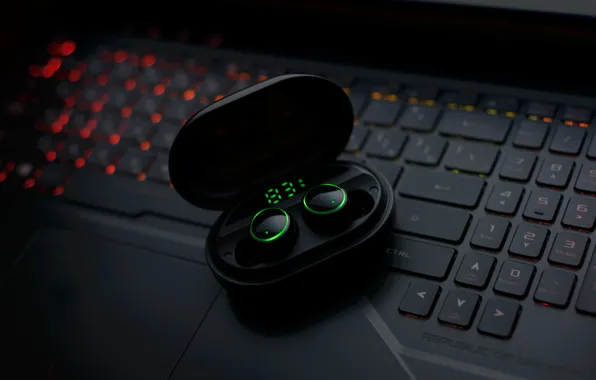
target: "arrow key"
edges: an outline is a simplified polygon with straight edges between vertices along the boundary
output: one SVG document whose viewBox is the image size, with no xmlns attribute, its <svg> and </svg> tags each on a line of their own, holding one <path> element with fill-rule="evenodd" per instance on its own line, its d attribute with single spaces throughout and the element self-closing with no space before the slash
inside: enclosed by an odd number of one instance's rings
<svg viewBox="0 0 596 380">
<path fill-rule="evenodd" d="M 441 290 L 439 286 L 428 282 L 418 281 L 412 281 L 409 285 L 404 297 L 401 302 L 399 308 L 399 312 L 406 315 L 418 318 L 427 319 L 431 314 Z"/>
<path fill-rule="evenodd" d="M 457 273 L 455 280 L 457 284 L 481 289 L 487 286 L 489 280 L 497 260 L 493 257 L 488 255 L 475 253 L 467 253 L 465 256 Z"/>
<path fill-rule="evenodd" d="M 500 338 L 506 339 L 510 338 L 514 330 L 521 311 L 521 306 L 517 303 L 499 299 L 491 299 L 487 304 L 483 312 L 478 328 L 478 332 Z"/>
<path fill-rule="evenodd" d="M 479 295 L 473 293 L 456 290 L 450 291 L 441 310 L 438 318 L 440 322 L 458 328 L 469 328 L 474 318 L 481 299 Z"/>
</svg>

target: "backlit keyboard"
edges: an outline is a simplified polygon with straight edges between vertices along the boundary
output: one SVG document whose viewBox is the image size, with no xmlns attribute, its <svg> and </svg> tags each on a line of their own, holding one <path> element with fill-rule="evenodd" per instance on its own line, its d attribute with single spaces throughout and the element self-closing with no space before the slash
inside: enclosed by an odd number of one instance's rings
<svg viewBox="0 0 596 380">
<path fill-rule="evenodd" d="M 466 329 L 475 324 L 477 332 L 501 338 L 510 338 L 526 303 L 596 315 L 596 264 L 591 234 L 596 225 L 596 142 L 592 128 L 596 104 L 562 104 L 564 97 L 546 96 L 533 98 L 510 90 L 483 91 L 470 84 L 448 86 L 428 80 L 400 79 L 399 75 L 365 74 L 369 71 L 258 57 L 200 48 L 177 48 L 125 41 L 81 53 L 73 41 L 53 42 L 46 61 L 31 66 L 22 91 L 6 104 L 4 127 L 0 134 L 0 185 L 3 191 L 17 190 L 53 195 L 71 202 L 134 216 L 146 212 L 210 226 L 220 213 L 197 210 L 183 202 L 170 187 L 167 163 L 169 147 L 184 121 L 201 108 L 247 86 L 284 73 L 305 72 L 326 76 L 342 86 L 352 101 L 355 114 L 355 128 L 342 158 L 366 162 L 383 173 L 395 188 L 397 203 L 393 236 L 387 246 L 396 270 L 413 276 L 397 308 L 403 315 L 434 320 L 447 326 Z"/>
</svg>

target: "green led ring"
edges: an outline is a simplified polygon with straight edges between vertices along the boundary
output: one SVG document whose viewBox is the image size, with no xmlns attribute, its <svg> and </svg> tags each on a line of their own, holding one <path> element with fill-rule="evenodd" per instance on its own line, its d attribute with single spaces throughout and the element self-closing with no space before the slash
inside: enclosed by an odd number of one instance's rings
<svg viewBox="0 0 596 380">
<path fill-rule="evenodd" d="M 304 195 L 303 200 L 303 204 L 306 210 L 314 214 L 319 215 L 327 215 L 335 213 L 339 211 L 344 207 L 347 202 L 347 195 L 344 189 L 334 184 L 326 183 L 328 184 L 321 184 L 312 188 Z M 339 205 L 334 208 L 334 209 L 326 211 L 316 211 L 309 207 L 306 201 L 309 192 L 319 186 L 330 186 L 335 188 L 340 191 L 341 191 L 342 195 L 342 199 Z"/>
<path fill-rule="evenodd" d="M 288 231 L 290 224 L 290 218 L 288 214 L 282 209 L 278 208 L 267 208 L 263 209 L 255 214 L 252 219 L 249 228 L 249 232 L 252 238 L 260 242 L 264 243 L 268 243 L 276 240 L 280 238 Z M 285 224 L 282 230 L 271 237 L 264 239 L 257 237 L 253 232 L 253 224 L 256 218 L 262 213 L 269 210 L 278 210 L 282 212 L 285 217 Z"/>
</svg>

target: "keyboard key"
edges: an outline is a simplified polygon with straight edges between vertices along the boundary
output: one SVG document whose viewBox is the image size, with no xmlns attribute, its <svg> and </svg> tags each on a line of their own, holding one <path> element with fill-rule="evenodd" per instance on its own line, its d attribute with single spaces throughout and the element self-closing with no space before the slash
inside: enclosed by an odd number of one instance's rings
<svg viewBox="0 0 596 380">
<path fill-rule="evenodd" d="M 360 93 L 356 94 L 355 93 L 351 93 L 349 97 L 352 104 L 354 116 L 357 118 L 359 117 L 365 104 L 369 97 L 365 94 Z"/>
<path fill-rule="evenodd" d="M 447 143 L 443 138 L 436 136 L 421 136 L 412 136 L 407 146 L 404 154 L 404 158 L 407 162 L 430 166 L 434 166 L 438 165 L 443 155 L 447 145 Z"/>
<path fill-rule="evenodd" d="M 497 261 L 493 256 L 475 253 L 467 253 L 465 256 L 456 275 L 455 282 L 461 285 L 481 289 L 483 289 L 487 286 Z"/>
<path fill-rule="evenodd" d="M 494 291 L 505 295 L 522 298 L 526 296 L 536 271 L 535 265 L 511 261 L 505 261 L 500 271 L 494 286 Z"/>
<path fill-rule="evenodd" d="M 399 232 L 455 243 L 460 242 L 464 236 L 471 218 L 470 214 L 466 212 L 438 205 L 415 201 L 399 199 L 397 203 L 393 228 Z"/>
<path fill-rule="evenodd" d="M 594 230 L 596 223 L 596 199 L 589 197 L 575 196 L 570 199 L 562 221 L 562 224 L 567 227 L 575 228 L 585 230 Z"/>
<path fill-rule="evenodd" d="M 135 179 L 122 176 L 112 176 L 91 170 L 75 170 L 69 185 L 65 186 L 64 197 L 74 202 L 109 211 L 115 212 L 132 217 L 136 217 L 143 214 L 150 214 L 167 217 L 203 226 L 212 226 L 222 212 L 204 210 L 196 207 L 192 207 L 172 189 L 168 186 L 147 181 L 141 184 Z M 89 189 L 101 189 L 101 191 L 89 191 Z"/>
<path fill-rule="evenodd" d="M 436 301 L 442 289 L 437 285 L 426 282 L 418 281 L 411 281 L 405 295 L 400 304 L 399 309 L 401 313 L 425 319 L 430 316 L 435 306 Z"/>
<path fill-rule="evenodd" d="M 180 123 L 187 119 L 204 107 L 203 105 L 196 101 L 187 101 L 181 100 L 175 99 L 177 100 L 171 100 L 165 107 L 164 118 L 173 122 Z"/>
<path fill-rule="evenodd" d="M 583 284 L 580 290 L 576 305 L 577 311 L 593 315 L 596 315 L 596 256 L 595 254 L 589 267 L 584 278 Z"/>
<path fill-rule="evenodd" d="M 180 129 L 179 127 L 174 125 L 168 124 L 160 123 L 157 128 L 157 133 L 152 137 L 151 142 L 152 147 L 163 150 L 169 151 Z"/>
<path fill-rule="evenodd" d="M 550 146 L 550 150 L 556 153 L 577 155 L 580 151 L 586 136 L 586 130 L 582 128 L 565 126 L 566 125 L 560 125 L 557 129 Z"/>
<path fill-rule="evenodd" d="M 456 252 L 453 248 L 444 247 L 432 244 L 420 242 L 400 237 L 396 235 L 391 235 L 386 245 L 387 251 L 391 257 L 391 267 L 397 270 L 440 280 L 444 280 L 448 274 Z"/>
<path fill-rule="evenodd" d="M 587 152 L 587 157 L 591 159 L 596 159 L 596 134 L 592 140 Z"/>
<path fill-rule="evenodd" d="M 485 144 L 460 142 L 451 143 L 446 155 L 444 163 L 446 168 L 453 170 L 457 170 L 474 174 L 483 174 L 487 175 L 491 173 L 497 161 L 499 154 L 499 150 L 497 147 Z"/>
<path fill-rule="evenodd" d="M 398 124 L 402 129 L 425 132 L 431 131 L 434 129 L 435 123 L 441 111 L 437 108 L 414 105 L 410 105 L 400 119 Z"/>
<path fill-rule="evenodd" d="M 533 116 L 545 117 L 550 118 L 554 117 L 556 109 L 556 105 L 547 103 L 529 102 L 526 112 L 526 115 Z"/>
<path fill-rule="evenodd" d="M 424 169 L 411 167 L 406 171 L 398 192 L 402 195 L 437 202 L 466 207 L 474 207 L 477 205 L 485 187 L 485 181 L 481 178 L 446 172 L 437 172 Z"/>
<path fill-rule="evenodd" d="M 365 109 L 360 119 L 362 123 L 383 126 L 389 126 L 394 123 L 400 110 L 402 103 L 398 101 L 378 100 L 372 100 Z"/>
<path fill-rule="evenodd" d="M 74 160 L 74 159 L 84 157 L 86 149 L 89 148 L 90 144 L 89 141 L 74 138 L 65 142 L 63 148 L 58 152 L 57 157 L 61 159 Z"/>
<path fill-rule="evenodd" d="M 499 143 L 503 143 L 506 139 L 511 125 L 511 120 L 506 118 L 496 117 L 476 112 L 468 112 L 451 110 L 446 112 L 439 123 L 438 129 L 442 134 L 451 136 L 483 141 Z"/>
<path fill-rule="evenodd" d="M 349 140 L 344 151 L 352 153 L 359 151 L 362 147 L 369 133 L 369 129 L 361 126 L 354 126 Z"/>
<path fill-rule="evenodd" d="M 526 121 L 520 121 L 517 127 L 517 131 L 513 143 L 513 145 L 520 148 L 535 149 L 542 149 L 543 146 L 549 131 L 549 124 L 524 120 Z"/>
<path fill-rule="evenodd" d="M 529 198 L 523 213 L 524 218 L 545 222 L 553 222 L 556 217 L 563 196 L 557 192 L 549 190 L 538 190 L 532 192 Z"/>
<path fill-rule="evenodd" d="M 575 162 L 570 159 L 562 157 L 557 157 L 545 160 L 537 177 L 536 182 L 540 185 L 554 187 L 565 188 L 568 184 L 574 169 Z"/>
<path fill-rule="evenodd" d="M 560 232 L 557 236 L 553 244 L 549 257 L 550 262 L 555 265 L 560 265 L 573 268 L 580 268 L 586 255 L 590 240 L 587 236 L 570 232 Z"/>
<path fill-rule="evenodd" d="M 548 269 L 543 272 L 534 296 L 535 301 L 549 305 L 564 308 L 568 306 L 572 294 L 578 277 L 573 273 L 565 271 L 552 269 Z"/>
<path fill-rule="evenodd" d="M 133 149 L 131 148 L 126 150 L 126 151 L 122 157 L 119 161 L 116 167 L 116 172 L 122 172 L 133 175 L 138 175 L 144 172 L 151 162 L 153 157 L 150 153 L 142 151 L 138 149 Z"/>
<path fill-rule="evenodd" d="M 386 159 L 394 159 L 398 157 L 406 140 L 407 136 L 397 129 L 386 130 L 374 129 L 363 150 L 368 156 L 371 156 Z"/>
<path fill-rule="evenodd" d="M 516 112 L 519 107 L 519 100 L 515 99 L 516 98 L 493 96 L 485 96 L 482 100 L 479 107 L 489 110 L 495 110 L 498 112 Z"/>
<path fill-rule="evenodd" d="M 97 165 L 103 167 L 107 166 L 115 161 L 119 154 L 121 149 L 117 145 L 113 145 L 101 142 L 100 142 L 93 148 L 87 162 L 91 164 Z"/>
<path fill-rule="evenodd" d="M 580 123 L 590 123 L 592 115 L 593 112 L 591 110 L 582 108 L 574 107 L 566 107 L 563 115 L 562 119 L 568 121 L 574 121 Z"/>
<path fill-rule="evenodd" d="M 159 182 L 165 184 L 169 184 L 170 182 L 169 170 L 168 161 L 168 154 L 158 154 L 156 159 L 149 170 L 147 174 L 147 179 L 151 181 Z"/>
<path fill-rule="evenodd" d="M 488 200 L 485 209 L 490 212 L 507 215 L 515 215 L 521 202 L 522 196 L 523 198 L 524 189 L 521 185 L 510 183 L 499 183 L 494 186 Z"/>
<path fill-rule="evenodd" d="M 582 167 L 576 181 L 575 188 L 577 191 L 592 194 L 596 194 L 596 165 L 584 164 Z"/>
<path fill-rule="evenodd" d="M 500 250 L 505 240 L 510 227 L 509 221 L 496 217 L 488 217 L 480 220 L 475 230 L 470 243 L 473 246 L 489 250 Z"/>
<path fill-rule="evenodd" d="M 537 155 L 533 153 L 519 151 L 515 151 L 508 154 L 502 166 L 499 174 L 501 178 L 506 179 L 525 182 L 529 180 L 534 169 L 537 159 Z"/>
<path fill-rule="evenodd" d="M 56 163 L 50 163 L 44 167 L 41 175 L 37 181 L 38 184 L 47 188 L 54 188 L 64 184 L 69 172 L 68 168 L 64 166 L 60 165 Z"/>
<path fill-rule="evenodd" d="M 113 88 L 108 91 L 107 95 L 107 99 L 106 106 L 109 108 L 116 109 L 118 110 L 124 107 L 133 105 L 134 101 L 133 94 L 129 92 L 119 88 Z"/>
<path fill-rule="evenodd" d="M 424 86 L 411 86 L 406 89 L 404 93 L 405 97 L 411 100 L 436 100 L 438 95 L 439 91 L 436 87 Z"/>
<path fill-rule="evenodd" d="M 499 299 L 491 299 L 487 304 L 483 312 L 478 328 L 479 332 L 499 338 L 507 339 L 511 337 L 517 323 L 521 310 L 521 306 L 517 303 Z"/>
<path fill-rule="evenodd" d="M 151 93 L 143 96 L 136 104 L 133 109 L 134 115 L 151 115 L 155 113 L 161 112 L 161 108 L 165 101 L 163 97 L 159 96 L 159 97 L 154 95 Z"/>
<path fill-rule="evenodd" d="M 366 164 L 375 169 L 386 178 L 390 185 L 394 187 L 401 174 L 403 170 L 402 166 L 398 165 L 394 162 L 390 161 L 386 161 L 368 158 L 366 161 Z"/>
<path fill-rule="evenodd" d="M 476 105 L 478 99 L 477 94 L 468 92 L 446 92 L 440 96 L 439 103 L 443 105 L 453 109 L 458 108 L 462 108 L 468 106 L 472 107 Z"/>
<path fill-rule="evenodd" d="M 101 116 L 96 128 L 93 132 L 93 136 L 97 136 L 103 138 L 111 136 L 118 133 L 120 129 L 121 124 L 121 120 L 120 116 L 107 112 L 102 112 Z"/>
<path fill-rule="evenodd" d="M 441 309 L 438 319 L 442 323 L 457 327 L 466 329 L 469 328 L 475 316 L 481 300 L 480 296 L 473 293 L 456 290 L 449 291 L 449 293 Z"/>
<path fill-rule="evenodd" d="M 526 223 L 522 223 L 517 228 L 509 248 L 509 253 L 512 255 L 519 256 L 535 260 L 539 259 L 542 254 L 547 242 L 550 233 L 548 229 L 530 224 Z"/>
<path fill-rule="evenodd" d="M 130 124 L 122 136 L 123 140 L 127 140 L 132 143 L 136 143 L 139 144 L 147 140 L 153 128 L 153 124 L 146 122 L 139 121 L 135 121 Z"/>
</svg>

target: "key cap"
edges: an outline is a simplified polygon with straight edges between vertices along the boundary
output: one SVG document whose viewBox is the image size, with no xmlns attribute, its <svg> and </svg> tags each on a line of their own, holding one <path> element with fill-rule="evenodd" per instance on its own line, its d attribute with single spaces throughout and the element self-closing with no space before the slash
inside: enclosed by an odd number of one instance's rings
<svg viewBox="0 0 596 380">
<path fill-rule="evenodd" d="M 352 104 L 354 115 L 357 119 L 360 115 L 365 104 L 369 97 L 365 94 L 360 93 L 356 94 L 355 93 L 351 93 L 349 97 Z"/>
<path fill-rule="evenodd" d="M 551 223 L 556 217 L 562 198 L 561 194 L 557 192 L 549 190 L 538 190 L 532 192 L 529 198 L 523 213 L 524 218 Z"/>
<path fill-rule="evenodd" d="M 489 110 L 493 109 L 499 112 L 516 112 L 519 107 L 519 100 L 514 98 L 494 96 L 486 96 L 481 100 L 480 107 Z"/>
<path fill-rule="evenodd" d="M 573 196 L 569 201 L 568 205 L 562 220 L 562 224 L 567 227 L 575 228 L 592 231 L 595 227 L 596 223 L 596 202 L 593 198 L 578 196 Z"/>
<path fill-rule="evenodd" d="M 548 269 L 543 272 L 534 296 L 534 300 L 538 302 L 543 303 L 549 306 L 555 306 L 561 308 L 567 308 L 577 280 L 577 276 L 573 273 L 565 271 L 552 269 Z"/>
<path fill-rule="evenodd" d="M 76 158 L 80 158 L 85 156 L 85 150 L 90 146 L 90 142 L 75 138 L 71 138 L 65 142 L 64 147 L 58 152 L 57 157 L 61 159 L 71 160 L 75 160 Z"/>
<path fill-rule="evenodd" d="M 149 67 L 145 67 L 141 68 L 140 75 L 138 79 L 139 84 L 142 84 L 152 86 L 160 83 L 168 76 L 161 70 L 154 66 Z"/>
<path fill-rule="evenodd" d="M 391 161 L 385 161 L 370 158 L 366 160 L 366 164 L 380 172 L 388 181 L 393 188 L 396 184 L 403 170 L 402 166 L 398 165 Z"/>
<path fill-rule="evenodd" d="M 423 165 L 434 166 L 438 165 L 443 155 L 447 145 L 446 141 L 442 138 L 437 136 L 424 136 L 421 135 L 412 137 L 407 145 L 404 155 L 404 158 L 407 162 L 420 164 Z"/>
<path fill-rule="evenodd" d="M 121 124 L 121 120 L 120 116 L 109 112 L 102 112 L 98 123 L 96 128 L 93 132 L 92 137 L 98 137 L 104 139 L 108 137 L 118 133 L 120 129 Z"/>
<path fill-rule="evenodd" d="M 440 133 L 445 135 L 483 141 L 499 143 L 503 143 L 506 139 L 510 129 L 511 124 L 511 120 L 506 118 L 496 117 L 477 112 L 469 112 L 450 110 L 445 113 L 438 125 L 438 129 Z"/>
<path fill-rule="evenodd" d="M 588 123 L 591 121 L 592 111 L 588 109 L 575 107 L 566 107 L 562 118 L 563 120 L 579 122 L 580 123 Z"/>
<path fill-rule="evenodd" d="M 496 217 L 488 217 L 479 221 L 471 240 L 470 243 L 473 246 L 489 250 L 500 250 L 503 245 L 510 227 L 510 223 L 504 219 Z"/>
<path fill-rule="evenodd" d="M 481 317 L 478 327 L 478 331 L 481 333 L 504 339 L 508 339 L 512 336 L 521 312 L 521 306 L 517 303 L 510 301 L 498 299 L 490 299 L 486 306 Z"/>
<path fill-rule="evenodd" d="M 451 170 L 457 170 L 474 174 L 491 174 L 499 155 L 499 149 L 494 146 L 484 144 L 461 142 L 455 142 L 450 144 L 444 161 L 445 167 Z"/>
<path fill-rule="evenodd" d="M 177 99 L 175 100 L 171 100 L 165 107 L 164 118 L 171 121 L 179 124 L 190 117 L 204 107 L 203 105 L 196 101 L 186 101 Z"/>
<path fill-rule="evenodd" d="M 559 125 L 551 142 L 550 149 L 551 151 L 556 153 L 577 155 L 580 151 L 587 133 L 583 128 L 564 126 L 566 125 Z"/>
<path fill-rule="evenodd" d="M 580 268 L 582 264 L 588 248 L 590 240 L 587 236 L 570 232 L 562 232 L 557 234 L 549 256 L 549 261 L 555 265 L 561 265 L 573 268 Z"/>
<path fill-rule="evenodd" d="M 490 212 L 507 215 L 515 215 L 523 196 L 524 190 L 521 185 L 510 183 L 498 183 L 493 188 L 487 202 L 485 209 Z"/>
<path fill-rule="evenodd" d="M 535 260 L 539 259 L 543 252 L 550 233 L 548 229 L 526 223 L 522 223 L 517 228 L 509 248 L 509 253 L 512 255 L 519 256 Z"/>
<path fill-rule="evenodd" d="M 457 327 L 466 329 L 469 328 L 476 314 L 481 298 L 477 294 L 456 290 L 449 291 L 449 293 L 441 309 L 438 319 L 442 323 Z"/>
<path fill-rule="evenodd" d="M 494 257 L 488 255 L 475 253 L 467 253 L 465 256 L 456 275 L 455 282 L 461 285 L 481 289 L 483 289 L 487 286 L 497 261 Z"/>
<path fill-rule="evenodd" d="M 60 165 L 56 163 L 50 163 L 44 167 L 41 175 L 37 181 L 38 184 L 47 188 L 54 188 L 64 184 L 70 170 L 64 166 Z"/>
<path fill-rule="evenodd" d="M 170 150 L 176 136 L 180 129 L 179 127 L 174 125 L 168 124 L 160 123 L 157 128 L 157 133 L 152 137 L 151 141 L 151 145 L 155 148 L 168 151 Z"/>
<path fill-rule="evenodd" d="M 135 98 L 133 94 L 127 91 L 120 89 L 114 88 L 116 89 L 110 89 L 107 94 L 107 99 L 106 106 L 114 111 L 120 111 L 120 109 L 126 106 L 130 106 L 134 105 Z"/>
<path fill-rule="evenodd" d="M 396 231 L 415 235 L 455 243 L 460 242 L 464 236 L 471 218 L 470 214 L 466 212 L 442 206 L 415 201 L 398 199 L 393 226 Z"/>
<path fill-rule="evenodd" d="M 579 312 L 596 315 L 596 256 L 595 254 L 587 271 L 581 288 L 579 294 L 576 305 L 576 310 Z"/>
<path fill-rule="evenodd" d="M 140 215 L 149 213 L 159 216 L 163 216 L 204 226 L 212 226 L 222 212 L 204 210 L 196 207 L 192 207 L 172 189 L 161 184 L 152 183 L 147 181 L 141 184 L 135 179 L 119 176 L 111 176 L 91 170 L 76 170 L 71 178 L 70 184 L 65 187 L 64 197 L 71 201 L 93 207 L 126 215 L 132 218 Z"/>
<path fill-rule="evenodd" d="M 436 279 L 444 280 L 448 274 L 455 256 L 456 251 L 451 248 L 416 241 L 395 235 L 391 235 L 387 241 L 386 246 L 386 252 L 391 256 L 391 267 L 400 271 Z"/>
<path fill-rule="evenodd" d="M 533 149 L 542 149 L 543 146 L 549 131 L 549 124 L 525 120 L 517 124 L 517 131 L 513 143 L 513 145 L 520 148 Z"/>
<path fill-rule="evenodd" d="M 370 137 L 367 142 L 363 151 L 369 156 L 387 159 L 394 159 L 398 157 L 406 140 L 406 136 L 400 131 L 396 129 L 387 130 L 373 129 Z"/>
<path fill-rule="evenodd" d="M 526 115 L 531 116 L 535 116 L 551 118 L 554 117 L 556 109 L 556 105 L 547 103 L 530 102 L 527 107 Z"/>
<path fill-rule="evenodd" d="M 555 158 L 547 159 L 543 164 L 536 180 L 539 185 L 554 187 L 565 188 L 568 184 L 574 168 L 574 161 L 570 159 L 561 157 L 557 157 Z"/>
<path fill-rule="evenodd" d="M 144 172 L 151 162 L 153 158 L 153 155 L 147 152 L 144 152 L 138 149 L 128 148 L 116 166 L 116 171 L 134 175 L 138 175 Z"/>
<path fill-rule="evenodd" d="M 159 153 L 155 161 L 151 166 L 147 174 L 147 179 L 151 181 L 159 182 L 165 184 L 169 184 L 170 182 L 169 170 L 168 161 L 168 155 Z"/>
<path fill-rule="evenodd" d="M 345 149 L 346 152 L 354 153 L 355 152 L 360 151 L 369 133 L 369 129 L 361 126 L 354 126 L 352 133 L 348 142 Z"/>
<path fill-rule="evenodd" d="M 437 285 L 426 282 L 418 281 L 411 281 L 405 295 L 400 304 L 399 309 L 401 313 L 425 319 L 430 316 L 435 306 L 436 301 L 442 289 Z"/>
<path fill-rule="evenodd" d="M 405 97 L 409 99 L 416 100 L 434 100 L 437 98 L 439 91 L 436 87 L 426 86 L 409 86 L 404 92 Z"/>
<path fill-rule="evenodd" d="M 437 108 L 414 105 L 410 105 L 400 119 L 398 124 L 402 129 L 425 132 L 428 132 L 433 130 L 437 119 L 441 111 Z"/>
<path fill-rule="evenodd" d="M 534 169 L 537 158 L 537 154 L 526 152 L 516 151 L 508 154 L 502 166 L 499 174 L 501 178 L 518 181 L 528 181 L 530 178 Z"/>
<path fill-rule="evenodd" d="M 91 164 L 100 166 L 105 168 L 105 167 L 114 162 L 121 152 L 121 148 L 117 145 L 113 145 L 101 142 L 98 142 L 92 150 L 87 162 Z"/>
<path fill-rule="evenodd" d="M 199 89 L 197 93 L 200 96 L 206 96 L 212 102 L 216 96 L 226 94 L 231 86 L 231 81 L 225 77 L 221 75 L 217 74 L 209 74 L 204 77 Z"/>
<path fill-rule="evenodd" d="M 592 159 L 596 159 L 596 135 L 595 135 L 591 142 L 591 143 L 586 154 L 588 158 Z"/>
<path fill-rule="evenodd" d="M 122 136 L 122 140 L 127 140 L 131 143 L 139 144 L 147 140 L 152 130 L 153 126 L 151 123 L 138 120 L 136 120 L 130 124 Z"/>
<path fill-rule="evenodd" d="M 524 298 L 527 294 L 536 271 L 534 265 L 512 261 L 505 261 L 500 271 L 494 286 L 494 291 L 506 295 L 515 297 Z"/>
<path fill-rule="evenodd" d="M 485 187 L 485 181 L 481 178 L 445 172 L 437 172 L 425 169 L 411 167 L 405 174 L 402 180 L 399 189 L 399 193 L 405 196 L 437 202 L 466 207 L 474 207 L 477 205 Z"/>
<path fill-rule="evenodd" d="M 576 181 L 575 188 L 577 191 L 592 194 L 596 194 L 596 165 L 588 164 L 584 164 L 581 168 L 580 172 Z"/>
<path fill-rule="evenodd" d="M 365 109 L 360 119 L 362 123 L 383 126 L 389 126 L 393 124 L 401 107 L 402 103 L 398 101 L 393 102 L 386 100 L 372 100 Z"/>
<path fill-rule="evenodd" d="M 439 103 L 452 109 L 460 107 L 471 106 L 475 106 L 478 99 L 477 94 L 466 92 L 446 92 L 440 96 Z"/>
</svg>

